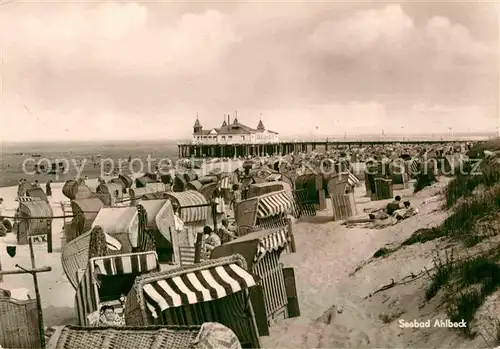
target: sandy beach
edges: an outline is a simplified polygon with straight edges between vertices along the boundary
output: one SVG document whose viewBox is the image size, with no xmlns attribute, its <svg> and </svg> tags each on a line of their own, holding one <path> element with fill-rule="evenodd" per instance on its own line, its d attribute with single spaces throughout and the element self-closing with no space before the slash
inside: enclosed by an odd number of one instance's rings
<svg viewBox="0 0 500 349">
<path fill-rule="evenodd" d="M 439 225 L 446 216 L 446 212 L 437 210 L 442 203 L 436 196 L 441 190 L 445 183 L 441 182 L 412 196 L 410 189 L 395 192 L 420 210 L 419 214 L 392 226 L 382 229 L 370 229 L 362 227 L 347 227 L 331 220 L 332 212 L 330 205 L 314 217 L 303 217 L 293 226 L 298 253 L 282 256 L 282 264 L 295 267 L 301 313 L 300 317 L 281 321 L 272 327 L 270 337 L 261 337 L 264 348 L 286 347 L 291 348 L 373 347 L 470 347 L 474 344 L 461 338 L 456 331 L 445 329 L 414 330 L 399 327 L 397 319 L 389 323 L 383 321 L 384 314 L 401 313 L 400 317 L 410 320 L 432 316 L 439 316 L 432 303 L 419 310 L 422 294 L 429 279 L 425 277 L 402 286 L 398 286 L 365 299 L 369 294 L 392 280 L 399 280 L 413 273 L 418 274 L 425 268 L 432 268 L 432 256 L 436 248 L 436 242 L 412 245 L 402 249 L 385 258 L 375 259 L 366 264 L 380 247 L 400 243 L 411 235 L 416 229 Z M 45 326 L 51 326 L 77 323 L 74 305 L 74 291 L 63 272 L 60 259 L 60 254 L 62 219 L 54 220 L 54 253 L 48 255 L 45 243 L 38 243 L 34 246 L 37 267 L 50 266 L 53 271 L 38 275 L 43 306 Z M 14 234 L 10 233 L 0 239 L 0 256 L 3 270 L 15 269 L 15 263 L 29 268 L 29 246 L 18 246 L 16 256 L 10 259 L 4 247 L 17 244 Z M 5 276 L 1 287 L 6 289 L 27 288 L 33 296 L 31 275 L 21 275 Z M 355 189 L 358 213 L 363 217 L 363 209 L 382 207 L 389 201 L 369 201 L 362 186 Z M 61 191 L 62 184 L 54 184 L 53 189 L 52 205 L 55 215 L 62 214 L 59 203 L 64 198 Z M 0 188 L 0 196 L 4 198 L 6 208 L 15 208 L 15 187 Z"/>
</svg>

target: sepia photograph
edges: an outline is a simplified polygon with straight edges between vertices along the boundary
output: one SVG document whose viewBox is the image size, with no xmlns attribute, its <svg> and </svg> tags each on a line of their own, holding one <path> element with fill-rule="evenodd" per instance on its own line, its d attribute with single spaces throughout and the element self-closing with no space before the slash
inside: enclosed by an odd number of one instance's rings
<svg viewBox="0 0 500 349">
<path fill-rule="evenodd" d="M 0 0 L 0 348 L 84 349 L 413 348 L 500 348 L 500 2 L 491 1 L 306 1 L 223 0 L 211 1 Z"/>
</svg>

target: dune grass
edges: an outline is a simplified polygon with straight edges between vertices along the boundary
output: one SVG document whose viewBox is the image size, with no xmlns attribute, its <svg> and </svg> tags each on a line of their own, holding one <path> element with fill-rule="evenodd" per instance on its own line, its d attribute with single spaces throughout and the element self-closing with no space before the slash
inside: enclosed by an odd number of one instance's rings
<svg viewBox="0 0 500 349">
<path fill-rule="evenodd" d="M 447 207 L 453 211 L 444 222 L 438 227 L 430 229 L 418 229 L 396 249 L 380 249 L 373 257 L 382 257 L 404 246 L 430 241 L 441 238 L 452 239 L 463 243 L 464 247 L 471 247 L 493 235 L 498 234 L 498 227 L 500 223 L 500 167 L 497 163 L 485 163 L 481 168 L 481 172 L 476 175 L 468 175 L 464 172 L 457 175 L 449 184 L 445 192 Z M 469 337 L 473 337 L 477 334 L 471 329 L 471 324 L 477 311 L 489 296 L 500 288 L 500 246 L 495 247 L 471 257 L 461 260 L 456 259 L 453 253 L 445 252 L 445 255 L 434 258 L 434 267 L 432 271 L 427 273 L 431 280 L 426 290 L 425 299 L 430 302 L 438 293 L 442 293 L 447 315 L 451 321 L 458 322 L 464 320 L 467 324 L 467 328 L 460 328 L 463 334 Z M 500 339 L 500 322 L 496 336 Z M 423 183 L 429 179 L 422 179 Z"/>
<path fill-rule="evenodd" d="M 500 182 L 500 164 L 493 162 L 483 162 L 476 168 L 477 163 L 470 161 L 468 162 L 464 162 L 461 168 L 455 170 L 455 177 L 448 185 L 445 191 L 446 202 L 446 206 L 448 209 L 453 207 L 459 199 L 463 198 L 473 193 L 474 190 L 482 185 L 487 188 L 492 186 Z"/>
<path fill-rule="evenodd" d="M 467 327 L 461 329 L 463 333 L 469 337 L 474 337 L 476 333 L 472 331 L 470 325 L 473 320 L 476 312 L 489 296 L 500 288 L 500 266 L 488 256 L 482 255 L 460 261 L 456 261 L 453 256 L 446 254 L 444 259 L 439 257 L 434 260 L 434 274 L 428 273 L 431 278 L 431 282 L 427 288 L 426 293 L 426 300 L 430 300 L 436 296 L 441 289 L 445 291 L 445 302 L 447 315 L 452 322 L 459 322 L 463 320 L 467 323 Z"/>
</svg>

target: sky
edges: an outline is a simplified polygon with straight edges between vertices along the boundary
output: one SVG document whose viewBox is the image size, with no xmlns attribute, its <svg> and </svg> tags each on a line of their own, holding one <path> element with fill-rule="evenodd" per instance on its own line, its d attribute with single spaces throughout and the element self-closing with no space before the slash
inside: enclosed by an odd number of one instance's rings
<svg viewBox="0 0 500 349">
<path fill-rule="evenodd" d="M 253 128 L 262 119 L 266 127 L 283 135 L 302 135 L 306 136 L 381 133 L 434 133 L 499 131 L 499 83 L 498 60 L 499 5 L 492 2 L 423 2 L 413 1 L 397 3 L 369 2 L 259 2 L 255 1 L 209 2 L 45 2 L 0 0 L 0 78 L 0 139 L 5 141 L 60 140 L 189 139 L 197 115 L 206 130 L 220 126 L 226 114 Z"/>
</svg>

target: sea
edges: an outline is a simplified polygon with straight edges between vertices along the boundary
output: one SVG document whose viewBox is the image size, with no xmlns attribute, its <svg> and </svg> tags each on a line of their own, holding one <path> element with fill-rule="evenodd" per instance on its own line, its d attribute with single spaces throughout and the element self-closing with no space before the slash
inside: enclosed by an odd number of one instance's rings
<svg viewBox="0 0 500 349">
<path fill-rule="evenodd" d="M 44 183 L 49 179 L 55 182 L 63 182 L 74 177 L 81 171 L 81 176 L 96 177 L 101 174 L 101 163 L 107 172 L 111 172 L 120 165 L 124 173 L 131 172 L 153 172 L 158 163 L 165 164 L 169 161 L 176 162 L 178 154 L 177 141 L 116 141 L 114 142 L 74 142 L 4 143 L 0 152 L 0 187 L 16 185 L 22 177 L 32 182 L 37 181 Z M 34 170 L 35 164 L 47 166 L 49 161 L 53 163 L 60 162 L 66 164 L 65 173 L 53 174 L 36 174 Z M 129 164 L 128 159 L 135 159 Z"/>
</svg>

